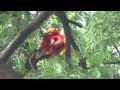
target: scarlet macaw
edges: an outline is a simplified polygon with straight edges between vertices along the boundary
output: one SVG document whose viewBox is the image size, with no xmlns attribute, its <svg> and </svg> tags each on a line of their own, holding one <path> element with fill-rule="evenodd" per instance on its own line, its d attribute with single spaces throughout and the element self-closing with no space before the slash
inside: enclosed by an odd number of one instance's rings
<svg viewBox="0 0 120 90">
<path fill-rule="evenodd" d="M 60 34 L 60 32 L 55 28 L 49 28 L 47 32 L 43 33 L 43 38 L 41 42 L 40 43 L 40 44 L 35 52 L 34 51 L 30 58 L 28 62 L 27 60 L 25 67 L 26 66 L 27 69 L 31 69 L 32 67 L 32 69 L 36 68 L 36 65 L 39 60 L 45 59 L 49 59 L 54 57 L 55 56 L 60 55 L 58 54 L 63 54 L 66 50 L 66 44 L 64 39 L 64 35 Z"/>
</svg>

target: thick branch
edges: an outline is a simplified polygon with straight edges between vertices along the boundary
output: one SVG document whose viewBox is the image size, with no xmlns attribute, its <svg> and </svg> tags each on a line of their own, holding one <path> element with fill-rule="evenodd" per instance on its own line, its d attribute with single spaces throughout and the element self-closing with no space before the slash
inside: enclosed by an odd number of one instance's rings
<svg viewBox="0 0 120 90">
<path fill-rule="evenodd" d="M 8 59 L 18 47 L 29 35 L 43 23 L 48 17 L 51 13 L 52 12 L 46 11 L 42 11 L 44 12 L 40 12 L 42 13 L 37 17 L 26 27 L 22 30 L 20 30 L 22 31 L 18 33 L 18 34 L 13 40 L 5 49 L 2 53 L 0 57 L 0 61 L 1 60 L 7 61 Z"/>
<path fill-rule="evenodd" d="M 42 11 L 44 12 L 40 12 L 42 13 L 37 17 L 26 27 L 18 33 L 18 34 L 13 40 L 5 49 L 1 54 L 0 59 L 0 78 L 5 79 L 9 78 L 13 79 L 18 78 L 16 79 L 21 78 L 22 78 L 21 76 L 10 67 L 3 61 L 7 61 L 8 59 L 20 45 L 29 35 L 43 23 L 48 17 L 49 15 L 50 17 L 51 12 L 46 11 Z"/>
<path fill-rule="evenodd" d="M 69 22 L 67 16 L 66 16 L 64 11 L 58 11 L 56 15 L 58 16 L 61 21 L 63 25 L 66 38 L 67 46 L 66 55 L 66 59 L 69 59 L 71 57 L 70 52 L 70 47 L 72 44 L 73 49 L 74 47 L 75 52 L 76 50 L 79 51 L 79 49 L 72 36 L 71 31 L 69 24 Z"/>
<path fill-rule="evenodd" d="M 21 76 L 10 67 L 3 61 L 0 61 L 0 79 L 22 79 L 22 76 Z"/>
</svg>

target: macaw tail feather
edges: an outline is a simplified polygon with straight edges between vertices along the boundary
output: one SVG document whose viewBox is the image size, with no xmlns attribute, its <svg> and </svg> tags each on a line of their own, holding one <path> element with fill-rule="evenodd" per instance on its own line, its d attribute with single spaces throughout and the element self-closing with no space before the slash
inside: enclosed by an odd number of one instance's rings
<svg viewBox="0 0 120 90">
<path fill-rule="evenodd" d="M 25 65 L 26 69 L 30 70 L 31 69 L 35 70 L 36 68 L 37 70 L 36 64 L 40 61 L 44 59 L 47 59 L 51 57 L 53 55 L 51 54 L 45 54 L 41 56 L 38 58 L 36 58 L 36 53 L 32 54 L 32 55 L 28 61 L 27 61 Z"/>
</svg>

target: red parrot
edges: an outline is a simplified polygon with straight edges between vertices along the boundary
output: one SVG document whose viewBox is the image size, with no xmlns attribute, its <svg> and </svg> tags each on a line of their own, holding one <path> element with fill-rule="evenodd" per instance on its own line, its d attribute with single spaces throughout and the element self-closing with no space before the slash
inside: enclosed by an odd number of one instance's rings
<svg viewBox="0 0 120 90">
<path fill-rule="evenodd" d="M 55 28 L 49 28 L 47 32 L 43 33 L 43 37 L 42 41 L 41 41 L 39 46 L 38 46 L 37 50 L 34 51 L 30 58 L 26 63 L 25 65 L 27 69 L 31 69 L 32 67 L 32 69 L 36 68 L 36 65 L 39 60 L 45 59 L 49 59 L 54 57 L 55 56 L 60 55 L 58 54 L 63 54 L 66 50 L 66 45 L 64 37 L 64 35 L 60 34 L 60 32 Z"/>
</svg>

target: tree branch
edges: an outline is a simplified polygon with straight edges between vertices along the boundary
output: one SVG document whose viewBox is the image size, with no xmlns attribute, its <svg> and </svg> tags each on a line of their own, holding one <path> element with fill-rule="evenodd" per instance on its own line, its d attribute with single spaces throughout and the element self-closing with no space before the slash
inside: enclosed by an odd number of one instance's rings
<svg viewBox="0 0 120 90">
<path fill-rule="evenodd" d="M 77 64 L 84 70 L 86 70 L 87 69 L 86 58 L 79 59 L 80 62 Z"/>
<path fill-rule="evenodd" d="M 118 51 L 111 54 L 112 55 L 118 54 L 118 53 Z M 120 54 L 120 51 L 119 52 Z"/>
<path fill-rule="evenodd" d="M 117 51 L 117 52 L 119 55 L 120 58 L 120 54 L 118 49 L 115 43 L 116 42 L 113 42 L 114 46 Z"/>
<path fill-rule="evenodd" d="M 7 61 L 8 59 L 14 52 L 25 39 L 36 29 L 46 20 L 51 13 L 52 12 L 46 11 L 42 11 L 44 12 L 40 12 L 42 13 L 37 17 L 26 27 L 18 33 L 18 34 L 13 40 L 5 49 L 2 53 L 0 57 L 0 61 L 1 60 Z"/>
<path fill-rule="evenodd" d="M 120 64 L 120 62 L 103 62 L 103 64 Z"/>
<path fill-rule="evenodd" d="M 83 28 L 83 25 L 80 23 L 78 23 L 74 21 L 68 19 L 68 22 L 73 24 L 81 28 Z"/>
<path fill-rule="evenodd" d="M 22 76 L 20 75 L 16 72 L 9 66 L 3 61 L 0 61 L 0 79 L 22 79 Z"/>
<path fill-rule="evenodd" d="M 44 12 L 40 12 L 42 13 L 37 17 L 29 24 L 22 30 L 18 33 L 18 34 L 12 41 L 5 49 L 1 54 L 0 57 L 0 78 L 23 78 L 17 73 L 10 67 L 5 63 L 14 52 L 26 38 L 34 31 L 36 30 L 34 29 L 36 29 L 49 17 L 52 12 L 48 11 L 42 11 Z"/>
<path fill-rule="evenodd" d="M 67 60 L 71 57 L 70 50 L 71 48 L 70 47 L 71 45 L 74 49 L 76 52 L 76 50 L 79 51 L 79 48 L 75 42 L 72 36 L 71 31 L 69 24 L 68 18 L 67 17 L 64 11 L 60 11 L 56 12 L 58 14 L 56 14 L 59 18 L 61 21 L 63 25 L 66 38 L 67 48 L 65 56 L 66 54 L 66 60 Z"/>
</svg>

